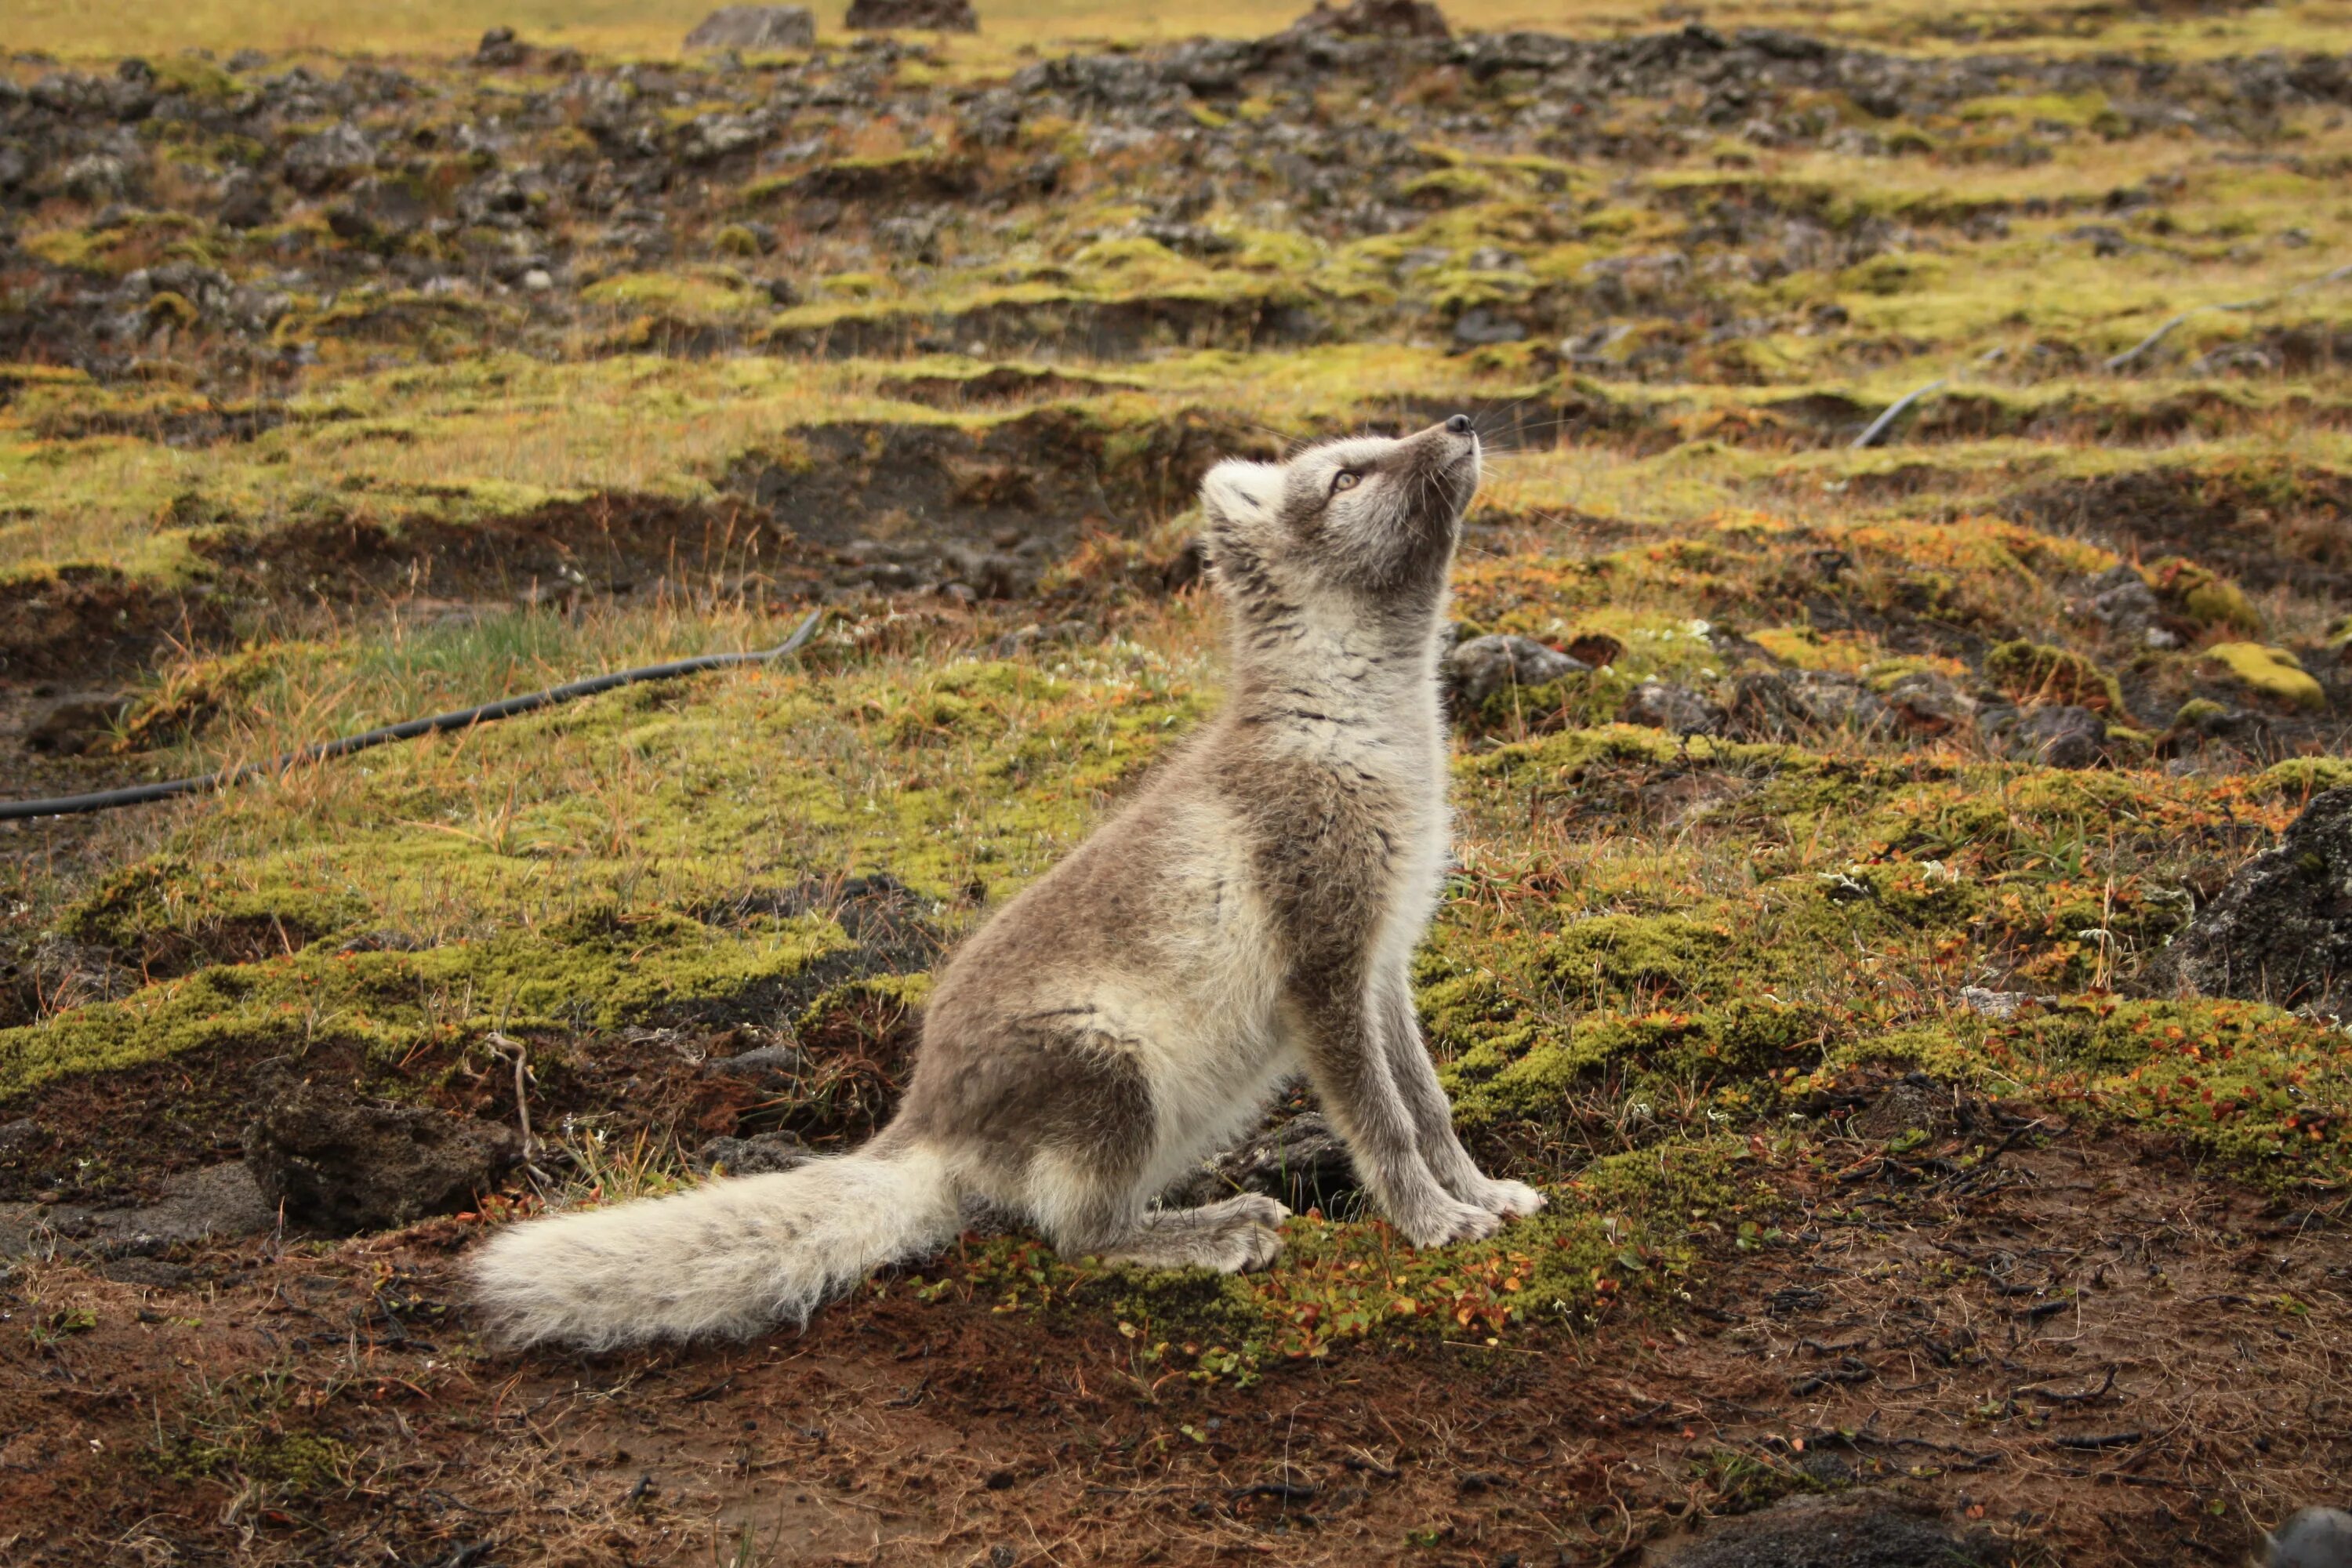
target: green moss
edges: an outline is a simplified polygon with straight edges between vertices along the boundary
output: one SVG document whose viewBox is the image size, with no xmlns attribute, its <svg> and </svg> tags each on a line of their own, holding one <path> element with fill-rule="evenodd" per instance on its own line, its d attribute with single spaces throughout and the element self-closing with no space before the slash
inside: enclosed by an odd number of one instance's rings
<svg viewBox="0 0 2352 1568">
<path fill-rule="evenodd" d="M 713 320 L 739 316 L 766 309 L 767 296 L 739 279 L 719 271 L 631 273 L 606 279 L 582 290 L 583 302 L 635 311 L 653 312 L 686 321 Z"/>
<path fill-rule="evenodd" d="M 2261 619 L 2237 584 L 2189 560 L 2178 556 L 2162 558 L 2144 570 L 2151 588 L 2202 628 L 2226 627 L 2257 635 L 2262 629 Z"/>
<path fill-rule="evenodd" d="M 2086 656 L 2066 649 L 2021 639 L 2002 643 L 1989 650 L 1984 658 L 1984 675 L 2003 691 L 2021 702 L 2073 705 L 2105 713 L 2123 712 L 2122 698 L 2116 679 Z"/>
<path fill-rule="evenodd" d="M 1496 1339 L 1528 1326 L 1586 1326 L 1613 1311 L 1652 1310 L 1677 1300 L 1697 1264 L 1696 1239 L 1770 1213 L 1770 1194 L 1740 1173 L 1748 1152 L 1737 1138 L 1676 1140 L 1594 1161 L 1554 1191 L 1543 1213 L 1514 1222 L 1489 1240 L 1422 1251 L 1403 1244 L 1385 1224 L 1296 1216 L 1284 1228 L 1285 1254 L 1270 1270 L 1226 1277 L 1202 1270 L 1150 1271 L 1055 1257 L 1034 1241 L 1014 1237 L 987 1244 L 957 1278 L 913 1286 L 928 1300 L 961 1286 L 990 1300 L 1000 1312 L 1080 1310 L 1117 1318 L 1138 1367 L 1182 1375 L 1196 1383 L 1250 1382 L 1277 1361 L 1319 1359 L 1353 1342 L 1397 1336 Z"/>
<path fill-rule="evenodd" d="M 747 930 L 721 930 L 673 913 L 625 918 L 602 913 L 579 917 L 541 931 L 449 942 L 417 952 L 343 951 L 323 941 L 265 962 L 216 965 L 145 987 L 119 1003 L 94 1004 L 0 1033 L 0 1102 L 64 1076 L 120 1069 L 186 1054 L 266 1045 L 295 1052 L 329 1038 L 357 1045 L 377 1060 L 395 1060 L 415 1048 L 491 1028 L 613 1028 L 697 1006 L 734 1006 L 785 990 L 816 961 L 854 945 L 831 921 L 809 916 Z M 222 918 L 212 911 L 236 902 L 208 904 L 194 923 Z"/>
<path fill-rule="evenodd" d="M 2293 653 L 2285 649 L 2250 642 L 2228 642 L 2204 649 L 2204 658 L 2232 679 L 2253 693 L 2291 707 L 2317 710 L 2327 707 L 2326 690 L 2303 668 Z"/>
<path fill-rule="evenodd" d="M 2332 789 L 2352 786 L 2352 759 L 2335 757 L 2299 757 L 2284 760 L 2263 770 L 2248 783 L 2248 792 L 2258 796 L 2301 801 L 2315 794 Z"/>
<path fill-rule="evenodd" d="M 2018 1085 L 2052 1102 L 2079 1105 L 2095 1118 L 2165 1129 L 2206 1153 L 2274 1186 L 2314 1178 L 2340 1180 L 2352 1167 L 2352 1124 L 2343 1109 L 2352 1062 L 2339 1030 L 2263 1005 L 2226 1000 L 2131 1001 L 2095 997 L 2047 1008 L 2032 1008 L 1999 1023 L 1968 1014 L 1848 1047 L 1837 1060 L 1896 1059 L 1960 1081 Z"/>
</svg>

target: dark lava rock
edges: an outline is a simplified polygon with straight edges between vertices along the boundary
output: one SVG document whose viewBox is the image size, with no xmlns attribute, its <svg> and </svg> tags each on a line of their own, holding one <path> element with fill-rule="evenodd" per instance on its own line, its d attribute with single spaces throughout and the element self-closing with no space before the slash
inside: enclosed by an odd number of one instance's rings
<svg viewBox="0 0 2352 1568">
<path fill-rule="evenodd" d="M 274 1075 L 261 1115 L 244 1132 L 245 1161 L 265 1198 L 296 1216 L 337 1232 L 388 1228 L 467 1207 L 517 1163 L 520 1153 L 518 1135 L 506 1126 L 428 1108 L 376 1103 L 359 1099 L 352 1091 Z"/>
<path fill-rule="evenodd" d="M 2315 795 L 2276 847 L 2249 861 L 2147 966 L 2144 984 L 2159 992 L 2184 987 L 2210 996 L 2228 996 L 2333 1011 L 2352 1009 L 2352 787 Z"/>
<path fill-rule="evenodd" d="M 224 183 L 217 216 L 222 225 L 232 229 L 247 230 L 268 224 L 274 216 L 274 204 L 271 186 L 267 180 L 249 171 L 237 171 Z"/>
<path fill-rule="evenodd" d="M 1445 39 L 1451 37 L 1450 27 L 1439 7 L 1423 0 L 1356 0 L 1344 6 L 1333 6 L 1325 0 L 1318 0 L 1313 9 L 1295 22 L 1287 31 L 1289 36 L 1327 35 Z"/>
<path fill-rule="evenodd" d="M 724 1136 L 709 1139 L 688 1162 L 698 1173 L 744 1176 L 790 1170 L 818 1157 L 790 1132 L 773 1131 L 745 1138 Z"/>
<path fill-rule="evenodd" d="M 530 47 L 520 40 L 513 27 L 501 26 L 489 28 L 481 37 L 472 61 L 478 66 L 495 68 L 517 67 L 529 63 Z"/>
<path fill-rule="evenodd" d="M 106 1259 L 147 1259 L 181 1246 L 217 1238 L 231 1238 L 262 1233 L 274 1227 L 278 1215 L 246 1166 L 233 1163 L 182 1173 L 166 1179 L 155 1202 L 132 1207 L 102 1209 L 76 1205 L 0 1204 L 0 1256 L 34 1256 L 63 1252 Z M 163 1272 L 131 1269 L 108 1276 L 141 1283 L 173 1283 Z"/>
<path fill-rule="evenodd" d="M 79 755 L 112 743 L 131 704 L 131 695 L 119 692 L 79 692 L 57 699 L 41 710 L 25 732 L 24 744 L 36 752 Z"/>
<path fill-rule="evenodd" d="M 1726 726 L 1728 717 L 1721 707 L 1688 689 L 1656 681 L 1645 681 L 1628 694 L 1618 717 L 1624 722 L 1657 728 L 1677 734 L 1719 734 Z"/>
<path fill-rule="evenodd" d="M 1274 1197 L 1297 1213 L 1319 1206 L 1328 1211 L 1356 1194 L 1360 1186 L 1345 1145 L 1319 1113 L 1308 1111 L 1274 1124 L 1215 1160 L 1164 1194 L 1161 1202 L 1171 1206 L 1188 1206 L 1215 1202 L 1242 1193 L 1256 1193 Z"/>
<path fill-rule="evenodd" d="M 940 31 L 977 32 L 979 22 L 970 0 L 853 0 L 845 17 L 845 26 L 852 30 L 929 29 Z"/>
<path fill-rule="evenodd" d="M 1990 1563 L 1990 1555 L 1928 1518 L 1900 1511 L 1873 1499 L 1855 1503 L 1805 1497 L 1767 1510 L 1727 1521 L 1712 1530 L 1706 1539 L 1665 1560 L 1672 1568 L 1967 1568 Z"/>
<path fill-rule="evenodd" d="M 1587 670 L 1590 667 L 1534 639 L 1512 635 L 1491 635 L 1475 637 L 1454 647 L 1446 659 L 1446 670 L 1457 696 L 1474 708 L 1494 694 L 1513 686 L 1538 686 Z"/>
<path fill-rule="evenodd" d="M 805 6 L 727 6 L 712 13 L 687 35 L 683 45 L 690 50 L 730 48 L 767 51 L 811 48 L 816 42 L 814 14 Z"/>
<path fill-rule="evenodd" d="M 2075 706 L 2046 706 L 2022 710 L 2005 709 L 1990 710 L 1984 721 L 1985 735 L 2010 759 L 2064 769 L 2084 769 L 2094 765 L 2104 758 L 2107 732 L 2105 721 L 2095 712 Z"/>
</svg>

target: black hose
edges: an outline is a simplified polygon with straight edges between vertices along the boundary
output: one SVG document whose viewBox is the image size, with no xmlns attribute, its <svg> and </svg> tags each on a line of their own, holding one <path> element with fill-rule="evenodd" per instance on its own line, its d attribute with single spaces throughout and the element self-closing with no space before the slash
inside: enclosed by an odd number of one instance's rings
<svg viewBox="0 0 2352 1568">
<path fill-rule="evenodd" d="M 799 650 L 814 633 L 824 613 L 813 610 L 785 642 L 772 649 L 702 656 L 600 676 L 449 713 L 414 720 L 309 746 L 269 761 L 204 775 L 53 799 L 0 803 L 0 821 L 95 812 L 226 788 L 260 775 L 278 773 L 301 763 L 340 757 L 369 748 L 438 731 L 463 729 L 590 696 L 629 684 L 674 678 L 723 667 L 775 660 Z"/>
</svg>

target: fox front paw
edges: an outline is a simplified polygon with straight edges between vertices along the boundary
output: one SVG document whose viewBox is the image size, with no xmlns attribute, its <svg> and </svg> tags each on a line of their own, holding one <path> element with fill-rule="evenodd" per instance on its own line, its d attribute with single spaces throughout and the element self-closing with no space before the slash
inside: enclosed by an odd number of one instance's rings
<svg viewBox="0 0 2352 1568">
<path fill-rule="evenodd" d="M 1542 1210 L 1547 1201 L 1543 1194 L 1532 1186 L 1517 1181 L 1483 1179 L 1473 1189 L 1461 1194 L 1465 1201 L 1488 1213 L 1503 1218 L 1525 1217 Z"/>
<path fill-rule="evenodd" d="M 1429 1205 L 1398 1219 L 1398 1226 L 1416 1247 L 1432 1247 L 1480 1239 L 1496 1232 L 1501 1222 L 1497 1215 L 1469 1204 L 1449 1199 Z"/>
</svg>

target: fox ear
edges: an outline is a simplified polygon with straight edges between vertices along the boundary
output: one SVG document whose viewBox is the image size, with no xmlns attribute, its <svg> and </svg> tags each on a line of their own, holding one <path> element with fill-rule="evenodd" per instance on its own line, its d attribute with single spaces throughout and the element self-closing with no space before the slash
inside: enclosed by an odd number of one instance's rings
<svg viewBox="0 0 2352 1568">
<path fill-rule="evenodd" d="M 1237 525 L 1264 521 L 1272 516 L 1282 489 L 1281 468 L 1276 465 L 1232 458 L 1216 464 L 1203 479 L 1201 493 L 1204 511 L 1216 522 Z"/>
</svg>

